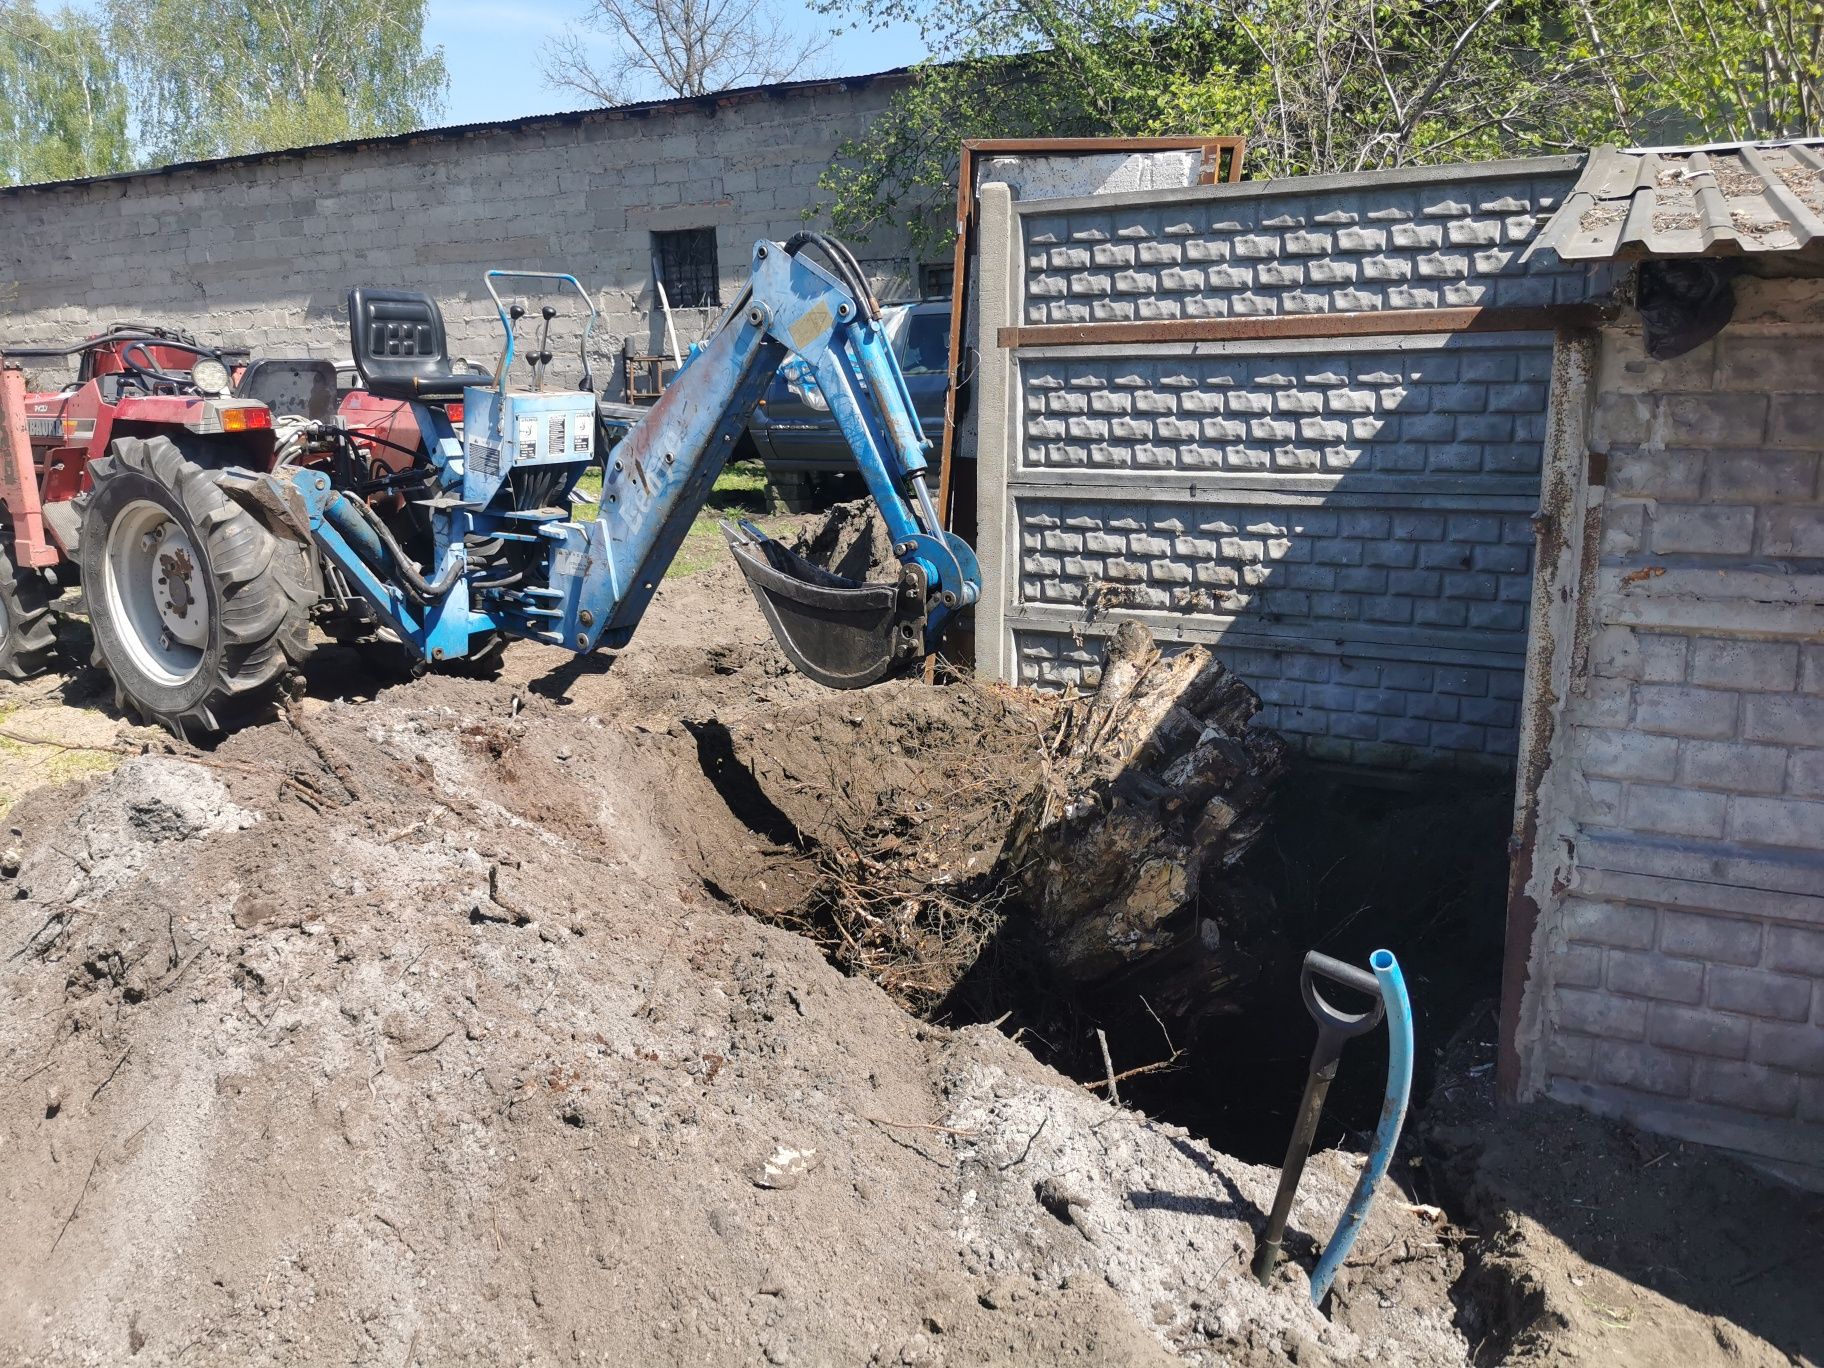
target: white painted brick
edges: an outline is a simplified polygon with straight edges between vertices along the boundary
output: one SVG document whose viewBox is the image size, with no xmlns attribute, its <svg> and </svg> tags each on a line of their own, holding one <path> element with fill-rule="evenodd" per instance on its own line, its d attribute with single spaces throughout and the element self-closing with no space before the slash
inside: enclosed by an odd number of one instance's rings
<svg viewBox="0 0 1824 1368">
<path fill-rule="evenodd" d="M 1777 794 L 1784 790 L 1788 756 L 1784 748 L 1751 743 L 1687 740 L 1681 743 L 1677 773 L 1681 783 L 1688 786 L 1738 792 Z"/>
<path fill-rule="evenodd" d="M 1738 794 L 1729 799 L 1729 834 L 1731 839 L 1744 842 L 1812 851 L 1824 849 L 1824 802 L 1792 798 L 1762 797 Z"/>
<path fill-rule="evenodd" d="M 1644 1038 L 1649 1012 L 1649 1004 L 1636 998 L 1624 997 L 1607 992 L 1563 988 L 1555 995 L 1557 1024 L 1566 1029 L 1614 1040 L 1639 1040 Z"/>
<path fill-rule="evenodd" d="M 1675 737 L 1654 735 L 1631 729 L 1580 728 L 1575 736 L 1583 772 L 1609 779 L 1670 781 L 1677 770 L 1679 742 Z"/>
<path fill-rule="evenodd" d="M 1694 1062 L 1689 1056 L 1647 1045 L 1623 1042 L 1605 1043 L 1595 1053 L 1596 1079 L 1601 1082 L 1639 1092 L 1679 1097 L 1689 1095 Z"/>
<path fill-rule="evenodd" d="M 1764 394 L 1669 394 L 1660 401 L 1658 428 L 1666 445 L 1693 447 L 1710 445 L 1748 447 L 1760 445 L 1766 432 L 1769 401 Z"/>
<path fill-rule="evenodd" d="M 1735 1060 L 1748 1058 L 1751 1025 L 1745 1018 L 1657 1001 L 1652 1007 L 1647 1038 L 1652 1044 L 1683 1053 Z"/>
<path fill-rule="evenodd" d="M 1795 1021 L 1805 1021 L 1814 988 L 1809 978 L 1717 964 L 1707 971 L 1707 1000 L 1711 1007 L 1748 1016 Z"/>
<path fill-rule="evenodd" d="M 1749 740 L 1815 745 L 1824 735 L 1824 698 L 1767 695 L 1747 697 L 1743 702 L 1742 736 Z"/>
<path fill-rule="evenodd" d="M 1670 835 L 1718 838 L 1723 836 L 1731 802 L 1727 795 L 1660 785 L 1632 784 L 1628 787 L 1625 803 L 1625 820 L 1635 830 Z"/>
<path fill-rule="evenodd" d="M 1824 978 L 1824 931 L 1778 926 L 1767 928 L 1764 966 L 1768 969 L 1808 975 L 1817 978 Z"/>
<path fill-rule="evenodd" d="M 1785 791 L 1800 797 L 1824 798 L 1824 749 L 1794 749 L 1790 755 Z"/>
<path fill-rule="evenodd" d="M 1798 669 L 1798 647 L 1797 643 L 1749 641 L 1729 638 L 1701 637 L 1693 641 L 1689 677 L 1691 683 L 1704 686 L 1762 691 L 1789 691 L 1795 688 Z"/>
<path fill-rule="evenodd" d="M 1659 554 L 1747 555 L 1753 548 L 1756 509 L 1751 505 L 1661 505 L 1651 519 L 1653 548 Z"/>
<path fill-rule="evenodd" d="M 1797 1104 L 1798 1082 L 1791 1072 L 1743 1063 L 1705 1060 L 1697 1065 L 1690 1087 L 1690 1095 L 1696 1100 L 1776 1117 L 1793 1116 Z"/>
<path fill-rule="evenodd" d="M 1759 1021 L 1753 1025 L 1749 1055 L 1754 1062 L 1771 1068 L 1816 1076 L 1824 1074 L 1824 1026 Z"/>
<path fill-rule="evenodd" d="M 1760 957 L 1763 929 L 1759 922 L 1722 916 L 1667 910 L 1660 914 L 1658 947 L 1662 953 L 1683 958 L 1745 966 L 1755 965 Z"/>
<path fill-rule="evenodd" d="M 1634 687 L 1634 722 L 1647 731 L 1705 739 L 1727 739 L 1735 735 L 1739 699 L 1735 693 L 1674 685 L 1642 684 Z"/>
</svg>

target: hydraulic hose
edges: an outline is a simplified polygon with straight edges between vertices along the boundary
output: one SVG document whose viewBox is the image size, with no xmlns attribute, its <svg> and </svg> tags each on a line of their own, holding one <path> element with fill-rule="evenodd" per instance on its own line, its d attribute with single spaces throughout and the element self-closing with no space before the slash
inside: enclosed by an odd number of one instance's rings
<svg viewBox="0 0 1824 1368">
<path fill-rule="evenodd" d="M 462 575 L 465 563 L 459 558 L 453 560 L 443 574 L 434 581 L 427 581 L 412 560 L 405 553 L 389 529 L 362 500 L 340 493 L 325 507 L 325 518 L 340 531 L 353 547 L 370 552 L 376 541 L 390 559 L 402 585 L 412 597 L 422 603 L 430 603 L 446 595 Z M 385 567 L 375 565 L 375 572 L 385 574 Z"/>
<path fill-rule="evenodd" d="M 1389 1060 L 1385 1099 L 1371 1151 L 1344 1212 L 1311 1278 L 1311 1301 L 1320 1307 L 1355 1241 L 1373 1201 L 1377 1187 L 1389 1167 L 1402 1130 L 1409 1099 L 1413 1054 L 1413 1027 L 1410 1003 L 1399 966 L 1392 952 L 1382 949 L 1372 953 L 1369 963 L 1380 988 L 1388 1028 Z"/>
<path fill-rule="evenodd" d="M 794 234 L 784 246 L 788 255 L 796 255 L 806 245 L 816 246 L 834 268 L 837 275 L 855 297 L 858 307 L 867 310 L 869 317 L 877 320 L 880 316 L 879 306 L 856 259 L 847 247 L 819 232 L 807 230 Z"/>
</svg>

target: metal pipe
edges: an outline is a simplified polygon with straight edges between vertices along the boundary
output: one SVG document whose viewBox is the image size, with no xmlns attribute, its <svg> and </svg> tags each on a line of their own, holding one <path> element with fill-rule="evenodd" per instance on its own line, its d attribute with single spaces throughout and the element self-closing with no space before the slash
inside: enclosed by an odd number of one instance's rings
<svg viewBox="0 0 1824 1368">
<path fill-rule="evenodd" d="M 913 476 L 911 481 L 919 506 L 923 513 L 927 532 L 934 537 L 938 537 L 942 530 L 934 504 L 924 477 L 922 473 Z"/>
</svg>

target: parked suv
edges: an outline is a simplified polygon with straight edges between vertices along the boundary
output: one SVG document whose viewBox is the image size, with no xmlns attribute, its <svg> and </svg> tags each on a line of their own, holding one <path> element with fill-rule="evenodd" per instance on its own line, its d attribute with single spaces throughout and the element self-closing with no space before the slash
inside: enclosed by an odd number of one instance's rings
<svg viewBox="0 0 1824 1368">
<path fill-rule="evenodd" d="M 853 456 L 808 367 L 794 356 L 781 366 L 756 409 L 747 431 L 774 487 L 787 505 L 813 500 L 824 486 L 857 474 Z M 936 449 L 941 441 L 948 373 L 951 303 L 947 299 L 883 306 L 882 322 L 902 370 L 924 433 Z"/>
</svg>

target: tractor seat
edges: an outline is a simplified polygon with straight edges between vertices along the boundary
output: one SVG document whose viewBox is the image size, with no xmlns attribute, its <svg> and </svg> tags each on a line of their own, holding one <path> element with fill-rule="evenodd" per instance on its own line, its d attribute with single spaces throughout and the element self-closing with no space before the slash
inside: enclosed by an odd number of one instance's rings
<svg viewBox="0 0 1824 1368">
<path fill-rule="evenodd" d="M 380 397 L 404 401 L 443 402 L 460 400 L 466 387 L 494 385 L 493 374 L 472 368 L 457 369 L 448 353 L 444 324 L 439 307 L 430 296 L 417 292 L 357 287 L 348 294 L 351 348 L 355 366 L 367 390 Z"/>
</svg>

